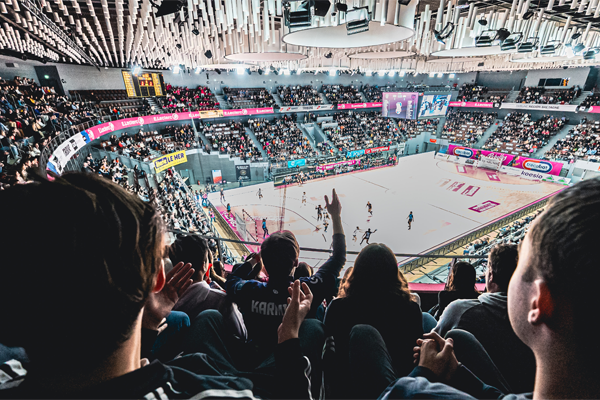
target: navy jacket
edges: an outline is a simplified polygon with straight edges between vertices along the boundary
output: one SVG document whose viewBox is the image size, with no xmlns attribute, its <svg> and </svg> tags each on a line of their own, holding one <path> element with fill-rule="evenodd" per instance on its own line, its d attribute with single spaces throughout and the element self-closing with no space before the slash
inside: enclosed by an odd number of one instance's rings
<svg viewBox="0 0 600 400">
<path fill-rule="evenodd" d="M 288 288 L 293 281 L 293 277 L 278 278 L 270 278 L 268 283 L 244 279 L 252 272 L 252 264 L 244 263 L 228 276 L 225 286 L 226 292 L 238 306 L 243 316 L 249 338 L 259 347 L 265 349 L 275 346 L 277 342 L 277 330 L 287 307 Z M 329 259 L 323 264 L 311 278 L 302 277 L 299 281 L 306 282 L 313 294 L 313 303 L 307 318 L 315 318 L 318 307 L 324 299 L 334 296 L 337 291 L 336 280 L 346 261 L 346 243 L 344 234 L 334 234 L 333 239 L 333 252 Z"/>
</svg>

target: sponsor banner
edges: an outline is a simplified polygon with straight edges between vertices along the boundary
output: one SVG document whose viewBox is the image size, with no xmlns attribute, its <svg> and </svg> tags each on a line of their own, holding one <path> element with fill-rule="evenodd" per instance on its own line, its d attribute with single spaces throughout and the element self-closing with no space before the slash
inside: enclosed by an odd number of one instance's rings
<svg viewBox="0 0 600 400">
<path fill-rule="evenodd" d="M 255 108 L 243 109 L 225 110 L 221 110 L 224 117 L 242 116 L 251 115 L 255 115 L 270 114 L 274 113 L 273 107 L 267 107 L 265 108 Z"/>
<path fill-rule="evenodd" d="M 501 204 L 493 201 L 486 201 L 482 203 L 471 207 L 470 206 L 469 210 L 479 213 L 482 213 L 499 205 Z"/>
<path fill-rule="evenodd" d="M 53 153 L 51 160 L 55 168 L 54 172 L 61 173 L 69 160 L 83 147 L 87 144 L 85 137 L 80 133 L 74 135 L 70 138 L 57 147 Z"/>
<path fill-rule="evenodd" d="M 482 156 L 498 159 L 502 161 L 502 166 L 511 166 L 511 167 L 554 175 L 559 175 L 563 165 L 562 163 L 537 159 L 515 155 L 495 152 L 464 147 L 451 144 L 448 148 L 448 154 L 464 158 L 477 160 Z"/>
<path fill-rule="evenodd" d="M 416 119 L 418 107 L 418 98 L 419 94 L 415 92 L 400 93 L 392 92 L 384 92 L 383 95 L 382 116 L 387 117 L 391 117 L 403 119 Z"/>
<path fill-rule="evenodd" d="M 317 172 L 318 171 L 325 171 L 333 169 L 338 166 L 349 165 L 360 165 L 360 160 L 358 159 L 352 159 L 354 160 L 349 160 L 333 163 L 321 165 L 316 167 Z"/>
<path fill-rule="evenodd" d="M 306 165 L 306 159 L 297 159 L 299 160 L 294 160 L 288 161 L 288 168 L 302 167 Z"/>
<path fill-rule="evenodd" d="M 173 166 L 187 162 L 187 157 L 184 149 L 181 151 L 171 153 L 160 157 L 152 161 L 154 167 L 156 172 L 158 173 L 167 169 Z"/>
<path fill-rule="evenodd" d="M 337 109 L 350 109 L 371 108 L 375 108 L 382 107 L 383 102 L 369 102 L 365 103 L 356 103 L 342 104 L 338 104 Z"/>
<path fill-rule="evenodd" d="M 365 154 L 369 154 L 376 153 L 380 152 L 389 151 L 389 146 L 383 146 L 374 148 L 367 149 L 365 150 Z"/>
<path fill-rule="evenodd" d="M 493 108 L 495 103 L 491 102 L 466 102 L 456 101 L 452 101 L 450 102 L 449 103 L 449 107 L 462 107 L 483 108 Z"/>
<path fill-rule="evenodd" d="M 589 113 L 600 113 L 600 106 L 592 106 L 586 111 Z"/>
<path fill-rule="evenodd" d="M 491 172 L 487 172 L 486 170 L 486 174 L 489 180 L 492 181 L 496 181 L 500 182 L 501 181 L 497 173 Z"/>
<path fill-rule="evenodd" d="M 347 158 L 353 158 L 359 156 L 361 156 L 365 154 L 365 150 L 363 149 L 361 150 L 348 151 L 346 155 Z"/>
<path fill-rule="evenodd" d="M 466 183 L 460 182 L 454 182 L 445 190 L 456 192 L 460 190 L 465 184 Z"/>
<path fill-rule="evenodd" d="M 236 180 L 239 181 L 250 181 L 251 179 L 251 174 L 250 165 L 237 165 L 235 166 L 236 170 Z"/>
<path fill-rule="evenodd" d="M 212 170 L 212 173 L 213 183 L 220 183 L 222 180 L 221 170 Z"/>
<path fill-rule="evenodd" d="M 306 112 L 324 110 L 332 110 L 334 106 L 335 105 L 329 104 L 324 104 L 320 105 L 314 105 L 294 106 L 290 106 L 280 107 L 279 110 L 280 113 L 291 112 Z"/>
<path fill-rule="evenodd" d="M 469 185 L 461 194 L 462 195 L 473 197 L 479 190 L 480 188 L 481 187 Z"/>
<path fill-rule="evenodd" d="M 554 111 L 571 112 L 575 112 L 579 106 L 575 105 L 548 104 L 514 103 L 502 103 L 499 109 L 508 109 L 531 110 Z"/>
<path fill-rule="evenodd" d="M 512 176 L 518 176 L 524 179 L 542 181 L 567 185 L 571 182 L 571 179 L 553 175 L 546 173 L 537 172 L 518 168 L 503 166 L 500 171 Z"/>
</svg>

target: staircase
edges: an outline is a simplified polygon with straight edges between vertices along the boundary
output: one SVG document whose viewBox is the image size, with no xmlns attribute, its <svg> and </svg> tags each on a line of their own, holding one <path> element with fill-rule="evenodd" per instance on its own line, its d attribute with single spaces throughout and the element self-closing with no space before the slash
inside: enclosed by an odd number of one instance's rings
<svg viewBox="0 0 600 400">
<path fill-rule="evenodd" d="M 254 133 L 250 128 L 246 127 L 245 130 L 247 134 L 251 139 L 255 145 L 259 150 L 264 160 L 268 160 L 268 156 L 266 152 L 263 148 L 263 146 L 257 138 Z"/>
<path fill-rule="evenodd" d="M 309 129 L 306 128 L 305 124 L 301 123 L 296 123 L 297 127 L 301 130 L 304 136 L 308 139 L 310 144 L 315 151 L 316 151 L 319 156 L 323 155 L 321 151 L 318 148 L 316 144 L 317 144 L 313 135 L 309 133 Z M 311 129 L 312 130 L 315 128 Z"/>
<path fill-rule="evenodd" d="M 519 91 L 517 90 L 513 90 L 509 92 L 505 101 L 503 102 L 510 103 L 514 103 L 519 93 Z"/>
<path fill-rule="evenodd" d="M 151 97 L 146 98 L 146 99 L 151 108 L 152 109 L 160 112 L 161 108 L 155 101 L 152 97 Z"/>
<path fill-rule="evenodd" d="M 206 146 L 207 144 L 211 150 L 212 148 L 212 144 L 210 140 L 204 135 L 203 130 L 197 130 L 198 137 L 202 140 L 202 143 Z M 205 148 L 207 147 L 203 147 Z"/>
<path fill-rule="evenodd" d="M 585 91 L 570 104 L 575 105 L 580 105 L 588 96 L 592 94 L 592 91 Z"/>
<path fill-rule="evenodd" d="M 549 150 L 560 140 L 565 138 L 569 132 L 575 125 L 566 124 L 560 131 L 549 140 L 548 144 L 537 150 L 533 155 L 536 158 L 542 158 L 548 150 Z"/>
<path fill-rule="evenodd" d="M 500 126 L 500 123 L 503 121 L 500 119 L 496 119 L 492 124 L 484 133 L 480 139 L 475 143 L 474 147 L 477 148 L 482 148 L 483 146 L 486 142 Z"/>
<path fill-rule="evenodd" d="M 283 103 L 280 97 L 277 93 L 273 93 L 272 95 L 275 102 L 278 108 L 283 107 Z"/>
<path fill-rule="evenodd" d="M 446 120 L 446 117 L 441 117 L 439 120 L 437 127 L 436 134 L 436 136 L 441 137 Z"/>
<path fill-rule="evenodd" d="M 335 153 L 339 152 L 335 145 L 328 139 L 326 135 L 321 128 L 317 123 L 314 123 L 313 125 L 315 129 L 315 139 L 317 142 L 321 142 L 325 141 L 326 142 L 333 148 Z M 323 140 L 318 140 L 318 138 L 320 138 Z"/>
<path fill-rule="evenodd" d="M 369 101 L 366 96 L 361 90 L 359 93 L 361 97 L 361 102 L 365 103 Z"/>
<path fill-rule="evenodd" d="M 325 95 L 322 93 L 318 93 L 320 98 L 322 99 L 322 103 L 325 104 L 331 104 L 327 99 Z"/>
<path fill-rule="evenodd" d="M 228 104 L 224 97 L 224 95 L 215 93 L 215 96 L 217 100 L 220 104 L 221 109 L 229 109 L 231 108 Z"/>
</svg>

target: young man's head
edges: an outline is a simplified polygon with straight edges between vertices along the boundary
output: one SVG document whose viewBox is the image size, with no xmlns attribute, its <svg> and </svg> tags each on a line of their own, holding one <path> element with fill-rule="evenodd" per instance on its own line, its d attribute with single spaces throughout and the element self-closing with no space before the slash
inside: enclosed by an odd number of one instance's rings
<svg viewBox="0 0 600 400">
<path fill-rule="evenodd" d="M 0 193 L 0 204 L 17 205 L 26 211 L 4 221 L 9 229 L 0 229 L 0 242 L 5 250 L 0 268 L 0 304 L 11 305 L 0 308 L 0 319 L 4 321 L 0 334 L 0 343 L 10 346 L 23 346 L 31 359 L 31 371 L 60 371 L 64 374 L 79 374 L 94 370 L 110 362 L 110 357 L 132 337 L 148 295 L 164 283 L 164 275 L 161 258 L 163 250 L 163 225 L 159 216 L 151 205 L 128 193 L 110 181 L 92 174 L 68 174 L 53 181 L 14 186 Z M 44 200 L 44 207 L 39 206 L 39 200 Z"/>
<path fill-rule="evenodd" d="M 518 249 L 516 245 L 508 244 L 501 244 L 493 247 L 488 257 L 488 263 L 485 276 L 486 278 L 486 291 L 492 293 L 499 292 L 507 293 L 510 280 L 516 268 L 518 259 Z"/>
<path fill-rule="evenodd" d="M 190 263 L 195 270 L 195 271 L 191 278 L 195 282 L 200 282 L 206 279 L 210 261 L 210 252 L 208 246 L 208 242 L 204 239 L 194 235 L 179 237 L 169 248 L 169 257 L 173 265 L 177 265 L 180 261 L 185 264 Z"/>
<path fill-rule="evenodd" d="M 536 218 L 522 244 L 517 268 L 511 280 L 508 293 L 509 317 L 514 330 L 521 340 L 533 350 L 538 360 L 559 363 L 573 362 L 583 371 L 598 372 L 598 359 L 600 355 L 600 343 L 589 333 L 597 311 L 597 285 L 600 280 L 600 264 L 596 253 L 600 223 L 600 181 L 591 179 L 566 189 L 553 198 L 547 210 Z"/>
<path fill-rule="evenodd" d="M 287 277 L 292 275 L 292 271 L 298 264 L 298 260 L 300 249 L 297 241 L 293 233 L 289 231 L 279 231 L 270 235 L 261 245 L 261 250 L 260 255 L 268 274 L 271 278 L 276 277 Z"/>
</svg>

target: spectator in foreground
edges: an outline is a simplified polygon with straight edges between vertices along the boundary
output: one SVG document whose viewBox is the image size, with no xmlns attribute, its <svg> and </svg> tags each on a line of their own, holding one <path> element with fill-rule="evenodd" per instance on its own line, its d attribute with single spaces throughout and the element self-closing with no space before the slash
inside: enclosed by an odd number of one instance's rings
<svg viewBox="0 0 600 400">
<path fill-rule="evenodd" d="M 150 363 L 140 358 L 141 334 L 145 310 L 151 293 L 170 292 L 155 299 L 159 309 L 169 311 L 187 279 L 176 282 L 166 281 L 162 260 L 165 246 L 163 224 L 154 207 L 131 195 L 112 182 L 91 174 L 67 174 L 53 181 L 20 185 L 0 192 L 0 204 L 18 204 L 29 209 L 11 229 L 0 231 L 0 241 L 9 248 L 1 265 L 0 302 L 12 306 L 0 309 L 0 318 L 5 322 L 0 332 L 0 342 L 8 346 L 24 346 L 30 359 L 26 373 L 4 384 L 11 388 L 0 392 L 6 398 L 199 398 L 216 397 L 255 398 L 255 393 L 262 397 L 289 398 L 305 398 L 309 396 L 310 382 L 305 373 L 310 364 L 300 351 L 298 335 L 300 326 L 312 303 L 312 295 L 307 285 L 296 281 L 288 291 L 292 296 L 279 328 L 275 375 L 265 378 L 265 374 L 240 373 L 233 367 L 220 339 L 222 332 L 222 320 L 216 311 L 206 311 L 206 317 L 200 316 L 192 327 L 197 330 L 187 345 L 187 355 L 174 360 L 172 365 L 155 361 Z M 34 224 L 52 227 L 52 234 L 61 241 L 40 239 L 35 241 L 35 251 L 31 251 L 32 242 L 21 240 Z M 56 319 L 59 312 L 68 312 L 77 317 Z M 41 198 L 45 199 L 45 208 L 35 207 Z M 26 282 L 28 294 L 23 296 L 23 285 L 18 282 Z"/>
<path fill-rule="evenodd" d="M 277 342 L 277 332 L 287 305 L 286 291 L 293 279 L 294 270 L 298 266 L 299 246 L 293 233 L 286 231 L 273 232 L 262 244 L 260 256 L 269 277 L 267 284 L 247 277 L 253 277 L 253 262 L 246 262 L 227 276 L 226 292 L 238 306 L 243 315 L 249 337 L 257 348 L 255 361 L 258 363 L 271 354 Z M 341 220 L 341 204 L 334 188 L 331 199 L 325 196 L 326 207 L 332 217 L 333 231 L 333 254 L 312 277 L 299 279 L 309 286 L 313 295 L 313 303 L 308 317 L 313 319 L 320 304 L 325 298 L 334 296 L 337 290 L 336 280 L 346 260 L 346 251 L 345 238 Z"/>
<path fill-rule="evenodd" d="M 532 352 L 516 335 L 509 322 L 507 296 L 510 280 L 517 266 L 518 258 L 518 250 L 516 245 L 508 244 L 501 244 L 494 247 L 489 254 L 487 267 L 485 275 L 486 291 L 475 300 L 457 300 L 449 304 L 442 315 L 434 331 L 444 338 L 449 331 L 456 329 L 461 329 L 471 333 L 480 342 L 508 383 L 512 391 L 519 392 L 527 392 L 532 391 L 535 377 L 535 359 Z"/>
<path fill-rule="evenodd" d="M 445 290 L 438 293 L 438 308 L 433 316 L 437 319 L 442 315 L 446 307 L 452 302 L 458 299 L 475 299 L 480 295 L 475 288 L 476 274 L 475 268 L 470 263 L 464 262 L 457 262 L 452 267 Z"/>
<path fill-rule="evenodd" d="M 418 344 L 416 355 L 418 365 L 409 376 L 395 381 L 386 376 L 387 383 L 392 383 L 380 397 L 381 399 L 404 398 L 486 399 L 499 398 L 518 400 L 523 399 L 576 399 L 597 398 L 600 391 L 600 363 L 600 342 L 590 335 L 590 318 L 597 310 L 596 284 L 600 279 L 600 272 L 595 252 L 597 244 L 597 230 L 600 223 L 600 182 L 590 178 L 562 191 L 551 200 L 547 210 L 536 219 L 524 240 L 520 250 L 518 266 L 511 279 L 508 291 L 508 306 L 510 322 L 516 334 L 534 353 L 537 365 L 534 393 L 510 395 L 486 384 L 472 375 L 486 368 L 494 368 L 493 363 L 475 346 L 467 350 L 483 355 L 478 369 L 460 366 L 461 356 L 454 353 L 459 347 L 458 340 L 440 338 L 436 333 L 427 334 Z M 368 382 L 373 369 L 379 371 L 387 366 L 378 361 L 386 354 L 372 354 L 373 364 L 362 362 L 361 367 L 365 372 L 363 380 Z M 378 340 L 376 330 L 373 336 L 365 337 L 366 345 Z"/>
<path fill-rule="evenodd" d="M 187 314 L 193 320 L 202 312 L 210 309 L 219 311 L 223 318 L 228 334 L 245 341 L 248 336 L 243 322 L 243 318 L 236 306 L 227 296 L 225 292 L 210 288 L 208 281 L 208 271 L 210 267 L 210 253 L 207 241 L 197 236 L 191 235 L 179 238 L 170 246 L 169 256 L 173 265 L 180 262 L 189 263 L 196 269 L 191 277 L 192 283 L 186 292 L 182 295 L 174 306 L 174 310 L 181 311 Z"/>
<path fill-rule="evenodd" d="M 414 302 L 405 278 L 398 268 L 396 258 L 391 250 L 386 245 L 373 243 L 364 248 L 357 257 L 351 274 L 340 291 L 343 295 L 329 303 L 325 317 L 326 335 L 333 336 L 335 343 L 337 364 L 329 378 L 337 380 L 337 384 L 328 383 L 344 392 L 333 395 L 337 398 L 368 398 L 367 393 L 362 392 L 364 381 L 358 376 L 354 377 L 346 367 L 350 358 L 356 355 L 349 352 L 349 345 L 352 340 L 351 330 L 355 326 L 361 324 L 371 325 L 380 333 L 391 356 L 393 368 L 397 376 L 406 376 L 412 369 L 414 344 L 423 334 L 421 308 Z"/>
</svg>

